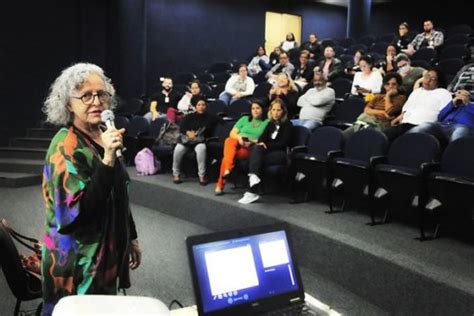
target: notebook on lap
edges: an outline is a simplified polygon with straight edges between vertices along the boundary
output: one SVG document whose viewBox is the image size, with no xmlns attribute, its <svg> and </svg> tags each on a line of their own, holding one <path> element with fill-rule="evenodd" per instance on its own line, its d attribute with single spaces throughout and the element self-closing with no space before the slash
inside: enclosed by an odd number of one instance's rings
<svg viewBox="0 0 474 316">
<path fill-rule="evenodd" d="M 305 296 L 301 277 L 291 249 L 291 244 L 288 234 L 288 227 L 284 224 L 270 225 L 188 237 L 186 241 L 197 306 L 199 315 L 214 316 L 227 315 L 269 315 L 274 313 L 278 315 L 281 309 L 289 308 L 303 311 L 302 315 L 316 315 L 316 311 L 309 311 L 304 302 Z"/>
</svg>

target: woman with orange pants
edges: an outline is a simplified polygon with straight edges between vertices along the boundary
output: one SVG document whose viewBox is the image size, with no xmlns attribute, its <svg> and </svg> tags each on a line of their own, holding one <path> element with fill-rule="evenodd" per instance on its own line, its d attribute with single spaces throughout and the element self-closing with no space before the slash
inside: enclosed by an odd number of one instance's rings
<svg viewBox="0 0 474 316">
<path fill-rule="evenodd" d="M 268 119 L 265 119 L 263 105 L 260 100 L 252 100 L 250 112 L 251 112 L 251 116 L 244 116 L 239 119 L 234 126 L 224 144 L 224 149 L 223 158 L 221 164 L 219 177 L 215 189 L 215 195 L 222 195 L 225 183 L 225 177 L 234 169 L 234 158 L 245 158 L 249 156 L 249 147 L 256 143 L 256 142 L 265 129 L 268 123 Z"/>
</svg>

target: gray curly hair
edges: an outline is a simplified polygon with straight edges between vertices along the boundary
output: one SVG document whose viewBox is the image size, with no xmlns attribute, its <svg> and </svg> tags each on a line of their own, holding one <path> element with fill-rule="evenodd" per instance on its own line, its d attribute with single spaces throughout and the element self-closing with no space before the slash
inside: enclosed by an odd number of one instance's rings
<svg viewBox="0 0 474 316">
<path fill-rule="evenodd" d="M 112 98 L 110 108 L 112 109 L 116 106 L 115 90 L 111 83 L 111 80 L 105 76 L 103 69 L 94 64 L 88 63 L 77 63 L 63 70 L 59 76 L 50 87 L 49 94 L 44 103 L 42 110 L 46 115 L 46 122 L 56 125 L 66 125 L 72 121 L 73 117 L 67 107 L 70 101 L 73 91 L 78 90 L 91 74 L 96 74 L 105 82 L 105 90 L 111 94 Z"/>
</svg>

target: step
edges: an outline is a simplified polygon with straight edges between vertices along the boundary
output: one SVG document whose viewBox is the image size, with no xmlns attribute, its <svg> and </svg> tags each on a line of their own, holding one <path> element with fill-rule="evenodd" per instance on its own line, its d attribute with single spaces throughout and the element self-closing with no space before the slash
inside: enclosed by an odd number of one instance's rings
<svg viewBox="0 0 474 316">
<path fill-rule="evenodd" d="M 135 169 L 131 167 L 129 173 L 131 177 L 130 196 L 132 202 L 145 207 L 157 209 L 166 214 L 215 231 L 285 221 L 290 225 L 297 260 L 302 267 L 323 277 L 329 282 L 368 303 L 390 314 L 432 315 L 434 310 L 436 315 L 471 315 L 474 308 L 474 269 L 472 263 L 474 256 L 474 246 L 452 239 L 442 238 L 428 242 L 420 242 L 414 238 L 418 236 L 418 229 L 397 222 L 384 225 L 368 226 L 369 218 L 367 213 L 351 211 L 326 215 L 327 205 L 317 202 L 290 205 L 286 196 L 266 194 L 257 204 L 241 205 L 236 202 L 245 193 L 243 189 L 226 189 L 226 195 L 216 197 L 213 193 L 213 186 L 201 187 L 194 178 L 179 185 L 173 184 L 169 173 L 145 177 L 137 176 Z M 337 294 L 328 293 L 324 300 L 335 309 L 350 312 L 337 298 Z"/>
<path fill-rule="evenodd" d="M 28 186 L 37 185 L 41 183 L 42 179 L 42 174 L 39 173 L 37 174 L 21 173 L 5 172 L 0 172 L 0 187 L 4 187 L 15 188 Z"/>
<path fill-rule="evenodd" d="M 41 138 L 45 138 L 52 139 L 54 135 L 58 132 L 58 129 L 56 128 L 28 128 L 27 131 L 27 137 Z"/>
<path fill-rule="evenodd" d="M 48 148 L 51 141 L 51 139 L 34 137 L 17 137 L 19 138 L 15 138 L 11 139 L 10 143 L 12 147 L 20 147 L 25 148 L 23 147 L 32 148 L 43 148 L 47 149 Z"/>
<path fill-rule="evenodd" d="M 44 159 L 46 155 L 47 151 L 47 149 L 41 148 L 34 148 L 14 147 L 0 147 L 0 158 L 7 158 L 30 159 Z"/>
<path fill-rule="evenodd" d="M 44 159 L 24 159 L 4 158 L 0 158 L 0 172 L 14 172 L 23 173 L 38 174 L 42 174 L 44 163 Z"/>
</svg>

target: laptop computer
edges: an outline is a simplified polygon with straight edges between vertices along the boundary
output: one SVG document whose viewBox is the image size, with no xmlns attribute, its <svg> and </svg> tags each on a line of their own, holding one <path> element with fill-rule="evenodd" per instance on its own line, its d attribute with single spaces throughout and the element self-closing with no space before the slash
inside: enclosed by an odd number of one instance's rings
<svg viewBox="0 0 474 316">
<path fill-rule="evenodd" d="M 287 225 L 283 223 L 187 237 L 186 241 L 196 301 L 199 315 L 207 316 L 256 315 L 293 315 L 287 313 L 286 309 L 298 310 L 295 315 L 317 315 L 317 311 L 311 311 L 304 301 L 305 297 L 303 285 L 299 271 L 293 255 Z M 280 313 L 283 308 L 285 312 Z"/>
</svg>

